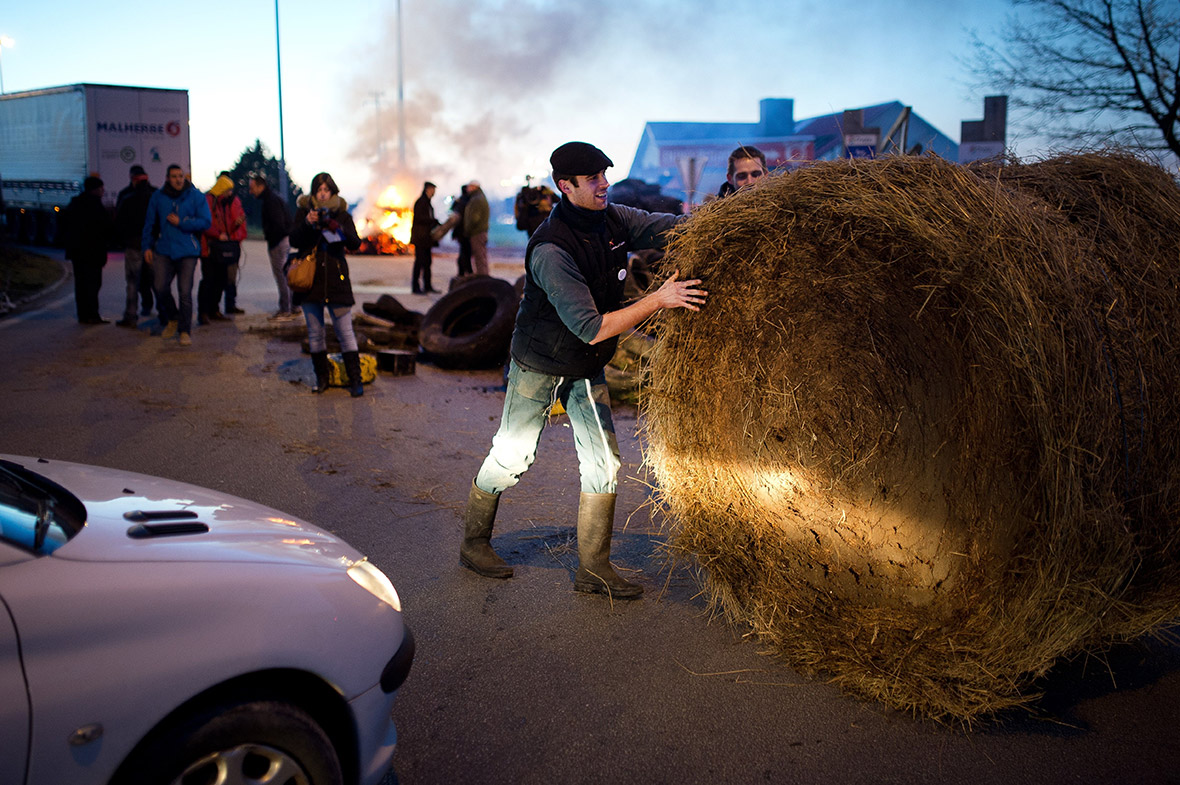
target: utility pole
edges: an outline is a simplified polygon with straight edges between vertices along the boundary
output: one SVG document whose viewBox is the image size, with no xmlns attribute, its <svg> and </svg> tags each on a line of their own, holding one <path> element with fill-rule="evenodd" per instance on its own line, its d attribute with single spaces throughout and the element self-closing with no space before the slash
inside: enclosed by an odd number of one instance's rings
<svg viewBox="0 0 1180 785">
<path fill-rule="evenodd" d="M 403 46 L 401 0 L 397 0 L 397 18 L 398 40 L 397 52 L 398 60 L 398 112 L 399 134 L 399 165 L 404 172 L 406 161 L 406 144 L 403 77 Z"/>
<path fill-rule="evenodd" d="M 380 101 L 383 95 L 383 91 L 372 91 L 370 94 L 375 105 L 375 122 L 376 146 L 378 169 L 380 169 L 384 159 L 384 148 L 385 146 L 381 128 Z"/>
</svg>

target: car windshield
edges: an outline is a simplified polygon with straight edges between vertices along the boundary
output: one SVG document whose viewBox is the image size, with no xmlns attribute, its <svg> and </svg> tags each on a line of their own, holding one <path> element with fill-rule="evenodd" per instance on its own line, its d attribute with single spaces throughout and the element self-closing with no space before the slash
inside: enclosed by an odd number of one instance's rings
<svg viewBox="0 0 1180 785">
<path fill-rule="evenodd" d="M 84 506 L 75 496 L 58 484 L 13 462 L 0 460 L 0 539 L 37 555 L 45 555 L 51 553 L 75 535 L 85 524 L 86 514 Z"/>
</svg>

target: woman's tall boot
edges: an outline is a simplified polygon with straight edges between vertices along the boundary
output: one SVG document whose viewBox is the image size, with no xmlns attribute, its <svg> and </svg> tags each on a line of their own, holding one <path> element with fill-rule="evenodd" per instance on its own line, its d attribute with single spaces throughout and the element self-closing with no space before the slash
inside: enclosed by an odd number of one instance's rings
<svg viewBox="0 0 1180 785">
<path fill-rule="evenodd" d="M 348 378 L 348 387 L 351 397 L 357 397 L 363 396 L 364 392 L 358 351 L 342 352 L 343 361 Z"/>
<path fill-rule="evenodd" d="M 312 352 L 311 356 L 315 377 L 315 384 L 312 389 L 313 393 L 322 393 L 327 389 L 329 380 L 329 363 L 326 350 L 321 352 Z"/>
</svg>

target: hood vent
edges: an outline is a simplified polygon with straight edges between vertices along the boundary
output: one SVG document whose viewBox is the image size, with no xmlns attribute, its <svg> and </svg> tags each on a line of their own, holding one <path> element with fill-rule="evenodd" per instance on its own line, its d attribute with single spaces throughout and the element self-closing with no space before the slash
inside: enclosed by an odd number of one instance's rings
<svg viewBox="0 0 1180 785">
<path fill-rule="evenodd" d="M 142 539 L 171 536 L 202 534 L 209 532 L 208 524 L 197 521 L 190 522 L 160 523 L 139 523 L 130 527 L 127 531 L 127 535 L 134 539 Z"/>
<path fill-rule="evenodd" d="M 127 531 L 127 535 L 134 539 L 143 539 L 159 537 L 203 534 L 209 531 L 207 524 L 194 520 L 198 517 L 196 512 L 185 510 L 161 510 L 147 511 L 137 510 L 124 513 L 124 518 L 135 523 Z"/>
<path fill-rule="evenodd" d="M 164 510 L 146 511 L 136 510 L 124 513 L 123 517 L 127 520 L 134 522 L 144 522 L 166 520 L 175 520 L 196 519 L 198 516 L 196 512 L 185 510 Z"/>
</svg>

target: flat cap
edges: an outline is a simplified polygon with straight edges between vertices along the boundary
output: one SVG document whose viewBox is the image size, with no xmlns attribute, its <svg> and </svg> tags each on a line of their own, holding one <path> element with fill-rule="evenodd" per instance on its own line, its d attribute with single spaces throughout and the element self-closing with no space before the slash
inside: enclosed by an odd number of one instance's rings
<svg viewBox="0 0 1180 785">
<path fill-rule="evenodd" d="M 557 174 L 575 176 L 582 176 L 593 175 L 613 166 L 611 159 L 595 146 L 584 142 L 573 141 L 562 145 L 553 151 L 550 160 L 552 171 Z"/>
</svg>

